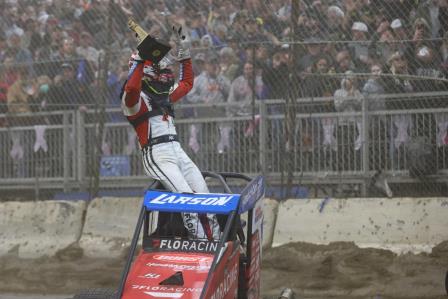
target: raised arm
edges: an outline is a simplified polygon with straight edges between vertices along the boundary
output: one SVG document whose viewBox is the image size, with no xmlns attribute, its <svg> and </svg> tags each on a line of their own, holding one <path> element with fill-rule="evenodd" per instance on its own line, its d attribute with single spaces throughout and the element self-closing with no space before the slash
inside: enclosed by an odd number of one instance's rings
<svg viewBox="0 0 448 299">
<path fill-rule="evenodd" d="M 130 65 L 131 65 L 127 80 L 123 88 L 122 101 L 122 107 L 123 111 L 126 116 L 130 116 L 135 114 L 139 111 L 140 107 L 140 93 L 142 85 L 141 81 L 143 76 L 143 60 L 139 59 L 139 56 L 135 54 L 131 55 Z"/>
<path fill-rule="evenodd" d="M 191 58 L 181 60 L 180 65 L 179 78 L 179 82 L 172 92 L 170 94 L 170 100 L 173 104 L 176 102 L 188 93 L 193 87 L 194 77 Z"/>
<path fill-rule="evenodd" d="M 192 62 L 190 52 L 190 44 L 186 39 L 182 32 L 182 27 L 177 28 L 173 26 L 173 30 L 176 38 L 177 50 L 178 54 L 176 59 L 180 62 L 179 79 L 179 83 L 170 94 L 170 102 L 174 103 L 184 96 L 192 89 L 194 80 L 194 76 L 192 66 Z"/>
</svg>

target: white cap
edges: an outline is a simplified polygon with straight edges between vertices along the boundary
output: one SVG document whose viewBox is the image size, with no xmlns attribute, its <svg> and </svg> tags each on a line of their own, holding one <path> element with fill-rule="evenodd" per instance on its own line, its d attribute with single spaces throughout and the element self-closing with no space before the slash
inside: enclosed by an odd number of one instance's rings
<svg viewBox="0 0 448 299">
<path fill-rule="evenodd" d="M 368 32 L 368 28 L 366 24 L 362 22 L 354 22 L 351 29 L 354 30 L 365 32 Z"/>
<path fill-rule="evenodd" d="M 344 17 L 344 13 L 342 9 L 340 7 L 333 5 L 334 6 L 329 6 L 327 10 L 327 12 L 332 12 L 336 14 L 336 15 L 340 17 Z"/>
<path fill-rule="evenodd" d="M 21 28 L 15 25 L 14 24 L 12 28 L 10 28 L 7 32 L 6 30 L 6 35 L 8 38 L 12 36 L 12 35 L 16 35 L 20 37 L 24 34 L 24 30 Z"/>
<path fill-rule="evenodd" d="M 425 47 L 422 47 L 418 50 L 417 55 L 423 57 L 429 56 L 430 54 L 430 49 L 429 51 L 428 47 L 424 46 Z"/>
<path fill-rule="evenodd" d="M 390 27 L 393 29 L 396 29 L 401 27 L 403 26 L 401 21 L 400 19 L 396 19 L 394 20 L 393 20 L 391 24 L 390 23 Z"/>
</svg>

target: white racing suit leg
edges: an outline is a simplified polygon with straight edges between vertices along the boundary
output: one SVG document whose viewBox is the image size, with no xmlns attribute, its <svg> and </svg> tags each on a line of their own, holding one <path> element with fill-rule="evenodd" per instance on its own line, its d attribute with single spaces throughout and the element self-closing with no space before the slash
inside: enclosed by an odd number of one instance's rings
<svg viewBox="0 0 448 299">
<path fill-rule="evenodd" d="M 173 192 L 190 192 L 207 193 L 209 192 L 204 179 L 198 168 L 183 150 L 178 142 L 168 142 L 148 147 L 143 150 L 143 163 L 146 174 L 151 177 L 158 180 L 169 190 Z M 205 228 L 201 223 L 198 214 L 192 213 L 182 213 L 183 222 L 189 233 L 189 238 L 194 238 L 207 239 L 206 229 L 211 234 L 214 240 L 219 240 L 220 234 L 219 225 L 216 216 L 211 214 L 207 214 Z"/>
</svg>

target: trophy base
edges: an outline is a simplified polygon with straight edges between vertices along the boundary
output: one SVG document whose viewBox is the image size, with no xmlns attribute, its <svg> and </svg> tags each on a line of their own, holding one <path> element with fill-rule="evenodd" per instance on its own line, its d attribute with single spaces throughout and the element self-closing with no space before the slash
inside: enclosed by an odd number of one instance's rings
<svg viewBox="0 0 448 299">
<path fill-rule="evenodd" d="M 139 56 L 144 59 L 152 61 L 153 63 L 157 63 L 170 51 L 171 47 L 167 45 L 161 43 L 154 38 L 149 36 L 147 36 L 137 47 L 137 48 L 139 52 Z"/>
</svg>

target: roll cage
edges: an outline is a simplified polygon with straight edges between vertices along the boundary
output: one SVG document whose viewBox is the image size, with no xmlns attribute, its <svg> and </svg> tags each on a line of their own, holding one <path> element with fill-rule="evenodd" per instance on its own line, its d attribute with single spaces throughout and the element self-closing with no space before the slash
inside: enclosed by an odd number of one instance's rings
<svg viewBox="0 0 448 299">
<path fill-rule="evenodd" d="M 228 179 L 239 179 L 250 183 L 242 191 L 236 207 L 228 213 L 216 213 L 222 234 L 220 239 L 214 245 L 210 247 L 214 254 L 213 261 L 210 267 L 210 274 L 215 270 L 225 249 L 226 242 L 233 241 L 235 244 L 234 248 L 243 248 L 245 252 L 241 254 L 240 263 L 240 279 L 244 279 L 245 275 L 244 270 L 248 262 L 250 263 L 252 256 L 252 248 L 251 239 L 246 237 L 251 234 L 254 214 L 253 209 L 256 203 L 264 194 L 264 180 L 262 176 L 253 179 L 243 174 L 227 172 L 213 173 L 215 172 L 202 172 L 203 178 L 212 178 L 217 180 L 221 184 L 226 194 L 235 194 L 228 184 Z M 143 250 L 148 252 L 155 251 L 162 251 L 154 245 L 164 241 L 164 237 L 178 240 L 187 239 L 187 232 L 183 224 L 180 212 L 158 211 L 157 225 L 154 231 L 151 230 L 151 224 L 150 220 L 156 210 L 152 210 L 143 204 L 141 209 L 130 247 L 130 252 L 121 276 L 119 288 L 117 294 L 119 299 L 122 297 L 126 282 L 136 251 L 140 235 L 143 227 L 143 237 L 142 246 Z M 159 181 L 155 181 L 148 189 L 150 191 L 162 191 L 167 192 Z M 211 276 L 209 276 L 206 281 L 200 298 L 204 298 L 206 291 L 210 284 Z M 246 298 L 247 295 L 244 287 L 238 289 L 238 298 Z M 247 226 L 241 219 L 241 214 L 247 212 Z M 246 281 L 239 284 L 246 284 Z"/>
</svg>

